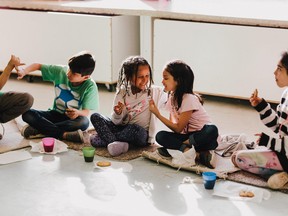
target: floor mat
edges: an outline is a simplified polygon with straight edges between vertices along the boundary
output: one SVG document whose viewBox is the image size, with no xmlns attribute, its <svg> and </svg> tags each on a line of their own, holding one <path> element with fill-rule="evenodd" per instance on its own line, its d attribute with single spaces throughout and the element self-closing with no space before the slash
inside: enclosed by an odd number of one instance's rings
<svg viewBox="0 0 288 216">
<path fill-rule="evenodd" d="M 267 184 L 267 181 L 264 179 L 258 176 L 251 173 L 246 172 L 241 170 L 234 173 L 229 174 L 227 178 L 225 179 L 237 182 L 242 183 L 259 187 L 268 188 L 270 189 Z M 287 183 L 284 187 L 278 190 L 279 191 L 283 192 L 288 194 L 288 186 Z"/>
<path fill-rule="evenodd" d="M 130 160 L 135 159 L 142 156 L 142 152 L 145 151 L 152 152 L 156 150 L 159 146 L 154 145 L 150 145 L 148 146 L 139 148 L 133 147 L 135 148 L 130 148 L 127 152 L 118 156 L 114 157 L 110 155 L 106 147 L 102 147 L 96 148 L 95 154 L 99 156 L 108 158 L 112 158 L 116 160 L 122 161 L 126 161 Z M 69 149 L 73 149 L 74 150 L 79 151 L 85 146 L 92 146 L 89 144 L 77 144 L 72 142 L 64 141 L 68 146 Z"/>
<path fill-rule="evenodd" d="M 126 161 L 130 160 L 135 159 L 142 156 L 142 152 L 144 151 L 151 152 L 155 151 L 159 146 L 153 144 L 145 147 L 135 147 L 129 148 L 128 152 L 125 153 L 118 156 L 114 157 L 110 155 L 107 149 L 107 147 L 100 147 L 96 148 L 95 154 L 99 156 L 105 157 L 108 158 L 112 158 L 116 160 L 122 161 Z M 84 137 L 85 143 L 83 144 L 75 143 L 67 141 L 64 141 L 68 146 L 69 149 L 73 149 L 74 150 L 79 151 L 85 146 L 91 146 L 89 143 L 89 135 L 97 133 L 95 131 L 95 129 L 88 129 L 87 132 L 89 133 L 84 133 Z"/>
<path fill-rule="evenodd" d="M 24 139 L 19 132 L 19 128 L 18 128 L 15 120 L 13 120 L 3 124 L 4 128 L 4 135 L 2 140 L 0 140 L 0 153 L 3 153 L 27 147 L 29 147 L 29 140 Z M 2 129 L 1 132 L 2 134 Z"/>
<path fill-rule="evenodd" d="M 171 159 L 169 160 L 161 158 L 156 152 L 149 152 L 143 151 L 142 156 L 146 158 L 161 164 L 167 165 L 176 169 L 191 171 L 197 174 L 201 174 L 203 172 L 207 171 L 211 171 L 216 172 L 216 173 L 218 177 L 223 179 L 237 182 L 264 188 L 269 188 L 266 181 L 260 177 L 256 175 L 240 170 L 233 165 L 229 157 L 225 158 L 224 158 L 218 155 L 217 154 L 217 159 L 216 168 L 214 169 L 210 169 L 202 165 L 198 164 L 194 166 L 189 167 L 185 167 L 185 166 L 180 167 L 177 165 L 173 164 Z M 288 185 L 286 185 L 282 188 L 277 190 L 284 193 L 288 193 Z"/>
</svg>

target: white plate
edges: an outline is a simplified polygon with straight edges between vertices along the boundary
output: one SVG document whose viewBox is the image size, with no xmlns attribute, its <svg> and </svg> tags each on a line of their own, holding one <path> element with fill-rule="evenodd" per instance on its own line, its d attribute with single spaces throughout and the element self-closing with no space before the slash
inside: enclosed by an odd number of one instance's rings
<svg viewBox="0 0 288 216">
<path fill-rule="evenodd" d="M 55 143 L 54 147 L 53 152 L 45 152 L 44 149 L 42 142 L 43 141 L 38 142 L 38 143 L 31 141 L 29 142 L 31 143 L 29 143 L 31 147 L 32 147 L 30 151 L 32 152 L 36 152 L 44 154 L 55 154 L 68 151 L 68 145 L 63 142 L 59 140 L 55 139 Z"/>
</svg>

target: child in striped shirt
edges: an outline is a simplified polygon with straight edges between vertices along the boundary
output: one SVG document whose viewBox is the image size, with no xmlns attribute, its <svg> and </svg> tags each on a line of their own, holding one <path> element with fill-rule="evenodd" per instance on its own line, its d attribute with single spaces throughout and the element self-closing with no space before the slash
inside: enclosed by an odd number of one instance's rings
<svg viewBox="0 0 288 216">
<path fill-rule="evenodd" d="M 264 125 L 271 129 L 278 137 L 271 136 L 264 133 L 258 134 L 259 138 L 257 141 L 258 145 L 268 147 L 266 148 L 257 148 L 254 150 L 241 150 L 234 153 L 231 158 L 234 165 L 244 170 L 261 176 L 268 179 L 268 185 L 270 188 L 277 189 L 282 188 L 288 181 L 288 104 L 288 52 L 284 52 L 280 60 L 274 73 L 277 85 L 281 88 L 286 87 L 282 95 L 280 104 L 277 107 L 276 111 L 271 108 L 270 104 L 265 101 L 265 99 L 258 97 L 258 93 L 256 89 L 250 98 L 250 104 L 260 113 L 260 118 Z"/>
</svg>

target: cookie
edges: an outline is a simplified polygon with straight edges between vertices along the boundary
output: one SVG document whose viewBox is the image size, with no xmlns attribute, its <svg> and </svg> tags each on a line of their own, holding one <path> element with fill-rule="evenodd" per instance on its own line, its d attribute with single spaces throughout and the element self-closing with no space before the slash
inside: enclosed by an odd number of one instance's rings
<svg viewBox="0 0 288 216">
<path fill-rule="evenodd" d="M 250 191 L 241 190 L 239 193 L 239 196 L 242 197 L 247 197 L 251 198 L 254 197 L 254 193 Z"/>
<path fill-rule="evenodd" d="M 102 167 L 106 167 L 111 165 L 111 162 L 107 161 L 99 161 L 98 163 L 97 161 L 97 166 Z"/>
</svg>

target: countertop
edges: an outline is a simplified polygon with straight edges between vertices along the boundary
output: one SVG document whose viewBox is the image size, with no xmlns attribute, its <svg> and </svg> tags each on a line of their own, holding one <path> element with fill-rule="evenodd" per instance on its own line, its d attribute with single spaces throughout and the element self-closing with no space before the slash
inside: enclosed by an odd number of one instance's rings
<svg viewBox="0 0 288 216">
<path fill-rule="evenodd" d="M 288 7 L 288 0 L 157 0 L 82 0 L 78 1 L 60 0 L 0 0 L 0 8 L 47 11 L 80 13 L 110 15 L 127 15 L 148 16 L 169 19 L 196 21 L 218 23 L 245 25 L 288 28 L 288 15 L 287 11 Z"/>
</svg>

